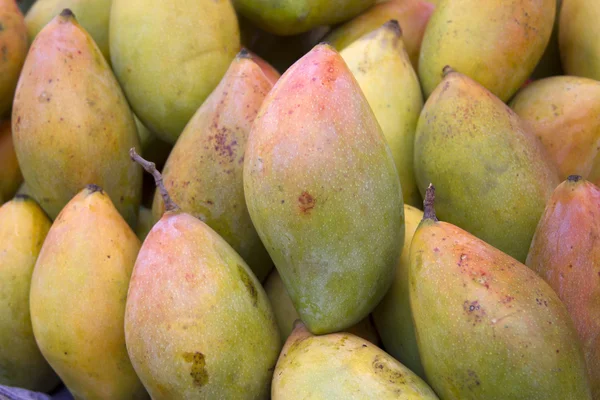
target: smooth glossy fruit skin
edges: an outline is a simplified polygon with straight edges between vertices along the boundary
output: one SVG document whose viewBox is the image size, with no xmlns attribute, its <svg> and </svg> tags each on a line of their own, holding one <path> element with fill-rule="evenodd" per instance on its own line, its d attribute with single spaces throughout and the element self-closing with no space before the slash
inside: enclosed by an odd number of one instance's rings
<svg viewBox="0 0 600 400">
<path fill-rule="evenodd" d="M 91 37 L 77 22 L 73 14 L 66 10 L 55 18 L 39 33 L 30 49 L 17 87 L 12 115 L 13 140 L 22 173 L 34 197 L 52 219 L 56 218 L 63 207 L 88 184 L 96 184 L 102 187 L 121 214 L 132 228 L 136 224 L 142 189 L 142 174 L 141 167 L 131 162 L 127 152 L 132 147 L 139 148 L 139 141 L 133 116 L 124 95 L 109 66 Z"/>
<path fill-rule="evenodd" d="M 168 211 L 153 227 L 143 244 L 136 262 L 129 290 L 125 323 L 127 347 L 134 366 L 153 399 L 268 399 L 273 371 L 282 344 L 269 301 L 261 285 L 247 265 L 231 246 L 206 224 L 189 214 L 178 211 Z"/>
<path fill-rule="evenodd" d="M 431 2 L 423 0 L 388 0 L 370 8 L 353 19 L 337 27 L 323 38 L 340 52 L 361 37 L 377 29 L 382 25 L 391 20 L 397 20 L 401 28 L 404 45 L 414 69 L 418 68 L 419 55 L 422 39 L 428 22 L 435 8 Z"/>
<path fill-rule="evenodd" d="M 281 335 L 282 345 L 283 345 L 292 332 L 294 326 L 294 322 L 300 318 L 295 308 L 276 269 L 273 269 L 264 283 L 264 288 L 267 295 L 272 306 L 277 324 Z M 379 336 L 369 315 L 361 321 L 345 330 L 347 333 L 351 333 L 364 339 L 378 346 L 380 345 L 380 341 Z"/>
<path fill-rule="evenodd" d="M 17 84 L 27 53 L 29 45 L 24 17 L 14 0 L 0 0 L 0 47 L 2 50 L 2 55 L 0 58 L 0 118 L 7 116 L 11 108 Z"/>
<path fill-rule="evenodd" d="M 23 177 L 18 162 L 12 139 L 10 119 L 4 121 L 0 122 L 0 198 L 3 198 L 7 201 L 11 199 L 16 193 L 23 181 Z"/>
<path fill-rule="evenodd" d="M 535 69 L 549 41 L 555 16 L 556 0 L 441 0 L 426 27 L 421 48 L 418 72 L 426 99 L 443 79 L 442 70 L 446 64 L 477 81 L 503 101 L 509 100 Z"/>
<path fill-rule="evenodd" d="M 173 145 L 190 119 L 220 81 L 234 57 L 241 48 L 237 18 L 230 0 L 113 0 L 109 28 L 110 53 L 114 72 L 120 83 L 133 110 L 142 123 L 163 140 Z"/>
<path fill-rule="evenodd" d="M 600 2 L 587 0 L 565 0 L 562 6 L 559 18 L 559 31 L 558 36 L 560 56 L 565 74 L 600 80 L 600 43 L 597 39 L 600 34 Z"/>
<path fill-rule="evenodd" d="M 392 153 L 402 186 L 404 203 L 416 206 L 423 205 L 416 181 L 414 171 L 414 137 L 419 116 L 423 106 L 423 99 L 419 80 L 408 58 L 400 26 L 393 20 L 384 24 L 377 29 L 363 36 L 340 52 L 341 55 L 356 79 L 375 115 Z"/>
<path fill-rule="evenodd" d="M 538 225 L 527 259 L 527 265 L 544 279 L 556 292 L 566 307 L 573 320 L 583 346 L 591 381 L 593 398 L 600 399 L 600 224 L 600 188 L 579 176 L 573 175 L 559 185 L 554 192 Z"/>
<path fill-rule="evenodd" d="M 600 112 L 600 82 L 592 79 L 572 76 L 556 76 L 532 82 L 516 94 L 509 104 L 512 109 L 528 124 L 531 132 L 539 138 L 553 161 L 558 167 L 560 180 L 564 180 L 570 175 L 580 175 L 593 181 L 600 178 L 600 120 L 598 116 Z"/>
<path fill-rule="evenodd" d="M 554 189 L 560 183 L 555 167 L 539 142 L 525 127 L 519 117 L 507 106 L 482 86 L 463 74 L 448 71 L 444 80 L 427 100 L 419 120 L 415 140 L 415 170 L 418 183 L 422 196 L 430 182 L 437 187 L 436 211 L 441 218 L 464 229 L 520 261 L 524 262 L 537 224 L 546 204 Z"/>
<path fill-rule="evenodd" d="M 297 311 L 312 333 L 321 334 L 344 330 L 367 316 L 381 299 L 391 284 L 395 266 L 400 255 L 399 243 L 403 242 L 404 226 L 402 190 L 391 152 L 372 111 L 358 84 L 340 55 L 330 46 L 323 44 L 317 46 L 287 70 L 267 96 L 254 122 L 246 148 L 244 170 L 244 190 L 249 212 L 257 232 L 271 256 Z"/>
<path fill-rule="evenodd" d="M 589 381 L 580 342 L 564 305 L 550 286 L 525 265 L 454 225 L 425 218 L 417 228 L 411 245 L 409 279 L 410 299 L 419 350 L 428 381 L 439 396 L 446 400 L 499 400 L 514 399 L 545 400 L 580 400 L 591 399 Z"/>
<path fill-rule="evenodd" d="M 110 63 L 108 32 L 110 12 L 112 0 L 37 0 L 28 11 L 25 17 L 29 39 L 31 43 L 43 27 L 66 8 L 70 9 L 74 14 L 81 27 L 87 31 L 96 43 L 106 60 Z"/>
<path fill-rule="evenodd" d="M 237 11 L 262 30 L 276 35 L 287 36 L 303 33 L 320 26 L 327 25 L 334 25 L 346 21 L 359 14 L 374 4 L 376 0 L 232 0 Z"/>
<path fill-rule="evenodd" d="M 386 295 L 373 311 L 372 315 L 374 323 L 381 338 L 383 345 L 387 352 L 423 379 L 427 379 L 421 362 L 414 328 L 412 312 L 410 307 L 409 288 L 410 247 L 414 233 L 423 217 L 423 211 L 405 204 L 404 208 L 405 222 L 405 238 L 402 248 L 401 257 L 397 265 L 393 283 Z"/>
<path fill-rule="evenodd" d="M 0 384 L 40 392 L 47 392 L 59 385 L 59 379 L 44 358 L 35 341 L 30 317 L 29 300 L 31 278 L 38 255 L 51 224 L 50 220 L 34 200 L 26 196 L 18 196 L 0 207 L 0 294 L 0 349 Z"/>
<path fill-rule="evenodd" d="M 272 400 L 319 399 L 390 399 L 413 400 L 439 399 L 424 381 L 403 365 L 375 345 L 357 336 L 347 333 L 335 333 L 318 336 L 313 336 L 300 320 L 295 326 L 282 351 L 275 370 L 272 391 Z"/>
<path fill-rule="evenodd" d="M 40 252 L 32 277 L 30 296 L 31 318 L 35 337 L 42 353 L 76 399 L 148 399 L 147 394 L 132 366 L 127 353 L 123 326 L 127 293 L 131 274 L 140 246 L 140 241 L 115 208 L 107 194 L 95 185 L 88 185 L 66 205 L 52 225 Z"/>
<path fill-rule="evenodd" d="M 252 124 L 261 105 L 273 85 L 259 67 L 246 52 L 241 52 L 234 60 L 220 83 L 194 115 L 182 133 L 170 154 L 162 172 L 164 185 L 173 200 L 182 210 L 202 220 L 226 240 L 247 263 L 262 283 L 272 268 L 273 264 L 254 227 L 245 203 L 243 181 L 243 166 L 246 143 Z M 152 209 L 154 221 L 159 221 L 165 208 L 160 192 L 156 190 Z"/>
</svg>

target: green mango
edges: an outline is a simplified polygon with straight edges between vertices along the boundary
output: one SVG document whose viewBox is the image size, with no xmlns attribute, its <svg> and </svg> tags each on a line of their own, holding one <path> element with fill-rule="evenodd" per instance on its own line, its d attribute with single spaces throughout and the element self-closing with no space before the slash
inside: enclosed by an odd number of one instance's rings
<svg viewBox="0 0 600 400">
<path fill-rule="evenodd" d="M 335 333 L 317 336 L 312 335 L 301 321 L 297 321 L 279 357 L 274 374 L 272 396 L 272 400 L 329 399 L 360 400 L 374 399 L 389 400 L 437 400 L 438 398 L 432 390 L 424 381 L 403 365 L 381 349 L 360 337 L 347 333 Z"/>
<path fill-rule="evenodd" d="M 329 45 L 319 44 L 286 71 L 266 97 L 253 124 L 246 147 L 243 178 L 246 203 L 255 228 L 273 260 L 297 311 L 312 333 L 321 334 L 344 330 L 367 316 L 377 304 L 391 285 L 404 238 L 404 221 L 402 189 L 391 151 L 364 94 L 341 56 Z"/>
<path fill-rule="evenodd" d="M 31 7 L 25 16 L 25 20 L 30 41 L 32 42 L 45 25 L 47 24 L 64 9 L 68 8 L 72 11 L 81 27 L 87 31 L 96 43 L 106 60 L 110 65 L 109 44 L 108 32 L 110 12 L 112 0 L 37 0 Z"/>
<path fill-rule="evenodd" d="M 220 81 L 231 62 L 240 49 L 240 34 L 236 15 L 230 0 L 113 0 L 109 29 L 110 54 L 114 71 L 134 112 L 141 122 L 164 141 L 173 145 L 192 116 Z"/>
<path fill-rule="evenodd" d="M 415 233 L 410 247 L 409 294 L 419 350 L 428 382 L 443 400 L 498 400 L 517 399 L 540 400 L 591 400 L 590 384 L 581 345 L 574 326 L 565 306 L 556 293 L 543 279 L 525 265 L 457 226 L 437 219 L 434 208 L 435 191 L 442 192 L 431 184 L 425 196 L 424 216 Z"/>
<path fill-rule="evenodd" d="M 162 182 L 162 177 L 152 164 L 142 159 L 133 150 L 132 157 L 154 175 L 164 199 L 165 213 L 149 232 L 140 249 L 132 275 L 127 299 L 124 325 L 127 347 L 133 366 L 153 399 L 268 399 L 274 368 L 282 345 L 271 306 L 263 288 L 250 268 L 228 243 L 204 222 L 179 208 L 171 199 Z"/>
<path fill-rule="evenodd" d="M 426 98 L 430 95 L 443 78 L 442 71 L 443 67 L 448 65 L 478 82 L 503 101 L 508 101 L 512 96 L 527 80 L 540 60 L 549 42 L 556 13 L 556 0 L 516 0 L 512 1 L 498 0 L 441 0 L 429 21 L 423 38 L 420 55 L 418 73 Z"/>
<path fill-rule="evenodd" d="M 334 25 L 348 20 L 374 5 L 376 0 L 233 0 L 236 11 L 264 31 L 277 35 L 286 36 L 303 33 L 322 25 Z"/>
<path fill-rule="evenodd" d="M 35 264 L 51 224 L 48 217 L 34 200 L 26 196 L 19 195 L 0 207 L 0 346 L 0 384 L 34 391 L 47 392 L 59 385 L 59 379 L 38 348 L 32 327 L 29 300 L 31 279 Z"/>
<path fill-rule="evenodd" d="M 130 162 L 127 152 L 132 146 L 139 147 L 139 141 L 133 116 L 126 99 L 108 64 L 90 35 L 81 27 L 70 10 L 66 9 L 42 29 L 31 46 L 17 87 L 12 114 L 13 141 L 21 170 L 30 191 L 51 219 L 55 219 L 63 207 L 87 185 L 93 183 L 103 187 L 113 203 L 131 227 L 135 226 L 141 198 L 142 186 L 142 171 L 140 167 Z"/>
<path fill-rule="evenodd" d="M 436 208 L 441 218 L 464 229 L 520 261 L 524 262 L 537 224 L 546 204 L 554 189 L 560 182 L 556 167 L 539 141 L 526 127 L 518 115 L 499 99 L 478 83 L 464 74 L 445 68 L 444 79 L 427 100 L 419 119 L 415 140 L 415 168 L 418 185 L 423 196 L 429 183 L 436 185 L 440 191 Z"/>
</svg>

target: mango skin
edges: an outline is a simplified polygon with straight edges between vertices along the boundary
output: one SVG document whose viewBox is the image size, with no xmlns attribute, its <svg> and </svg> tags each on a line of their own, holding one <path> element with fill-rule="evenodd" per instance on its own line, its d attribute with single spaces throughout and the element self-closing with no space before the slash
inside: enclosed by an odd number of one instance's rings
<svg viewBox="0 0 600 400">
<path fill-rule="evenodd" d="M 30 309 L 34 335 L 42 353 L 76 399 L 148 399 L 148 395 L 135 373 L 128 356 L 123 325 L 126 299 L 130 277 L 140 246 L 138 238 L 114 207 L 107 194 L 98 187 L 91 184 L 85 188 L 66 205 L 52 225 L 40 252 L 32 277 L 30 295 Z"/>
<path fill-rule="evenodd" d="M 574 175 L 561 183 L 554 192 L 537 227 L 526 262 L 529 267 L 543 278 L 556 292 L 568 310 L 578 332 L 579 339 L 583 345 L 586 361 L 591 380 L 593 400 L 600 399 L 600 313 L 600 188 L 579 176 Z"/>
<path fill-rule="evenodd" d="M 566 0 L 562 6 L 559 18 L 559 31 L 558 36 L 560 57 L 565 74 L 600 80 L 600 43 L 597 39 L 600 35 L 600 27 L 598 23 L 600 19 L 600 3 L 596 1 L 580 0 Z"/>
<path fill-rule="evenodd" d="M 69 8 L 74 14 L 79 23 L 90 35 L 96 43 L 106 60 L 110 64 L 108 33 L 110 11 L 113 0 L 37 0 L 30 8 L 25 16 L 25 21 L 30 42 L 32 42 L 43 27 L 66 8 Z"/>
<path fill-rule="evenodd" d="M 426 379 L 419 352 L 414 326 L 412 313 L 410 305 L 409 288 L 410 246 L 415 232 L 423 216 L 423 211 L 405 204 L 404 208 L 405 222 L 405 239 L 403 243 L 401 257 L 396 267 L 396 271 L 392 285 L 382 300 L 373 311 L 372 315 L 374 323 L 381 338 L 383 345 L 387 352 L 420 377 Z"/>
<path fill-rule="evenodd" d="M 509 104 L 512 109 L 528 124 L 530 132 L 539 138 L 553 161 L 558 167 L 560 180 L 564 180 L 570 175 L 579 175 L 593 181 L 600 179 L 600 120 L 598 116 L 600 112 L 600 82 L 592 79 L 572 76 L 556 76 L 532 82 L 523 89 L 519 91 Z"/>
<path fill-rule="evenodd" d="M 267 295 L 272 306 L 276 321 L 280 332 L 283 346 L 292 332 L 296 320 L 300 318 L 294 306 L 276 269 L 273 269 L 264 283 L 264 288 Z M 370 315 L 346 330 L 347 333 L 350 333 L 362 338 L 378 346 L 380 345 L 380 340 Z"/>
<path fill-rule="evenodd" d="M 190 120 L 171 152 L 162 171 L 164 185 L 173 200 L 182 210 L 202 220 L 226 240 L 247 263 L 262 283 L 272 268 L 273 264 L 254 227 L 245 203 L 243 180 L 243 164 L 247 138 L 259 108 L 273 85 L 255 62 L 244 52 L 237 55 L 220 83 Z M 152 210 L 155 223 L 161 218 L 165 208 L 160 192 L 156 190 Z"/>
<path fill-rule="evenodd" d="M 321 334 L 344 330 L 367 316 L 381 299 L 391 284 L 395 266 L 400 255 L 399 243 L 403 242 L 404 226 L 402 190 L 391 152 L 372 111 L 358 84 L 340 55 L 330 46 L 324 44 L 316 46 L 284 73 L 265 99 L 254 122 L 247 144 L 244 163 L 244 186 L 246 202 L 253 223 L 272 259 L 299 314 L 311 332 Z"/>
<path fill-rule="evenodd" d="M 285 36 L 303 33 L 322 25 L 334 25 L 348 20 L 359 14 L 374 4 L 376 0 L 233 0 L 236 11 L 245 17 L 262 30 L 276 35 Z"/>
<path fill-rule="evenodd" d="M 282 351 L 275 370 L 271 397 L 273 400 L 360 399 L 433 400 L 438 398 L 428 385 L 410 370 L 375 345 L 357 336 L 347 333 L 335 333 L 318 336 L 313 336 L 302 322 L 298 320 Z"/>
<path fill-rule="evenodd" d="M 57 16 L 39 33 L 31 47 L 17 87 L 12 115 L 13 141 L 21 169 L 30 191 L 51 219 L 55 219 L 63 207 L 88 184 L 95 184 L 102 187 L 130 226 L 135 227 L 142 191 L 142 168 L 130 160 L 128 152 L 131 147 L 139 149 L 140 145 L 133 116 L 124 95 L 109 66 L 91 37 L 77 22 L 74 16 L 66 13 Z"/>
<path fill-rule="evenodd" d="M 323 38 L 340 52 L 361 37 L 377 29 L 382 25 L 393 19 L 398 20 L 402 33 L 402 40 L 414 69 L 417 70 L 422 39 L 428 22 L 435 8 L 431 2 L 422 0 L 389 0 L 375 5 L 351 20 L 337 27 Z"/>
<path fill-rule="evenodd" d="M 497 0 L 454 0 L 450 1 L 440 1 L 426 28 L 421 48 L 418 72 L 426 99 L 442 80 L 442 69 L 447 65 L 480 83 L 503 101 L 507 102 L 529 77 L 541 58 L 549 41 L 555 16 L 556 0 L 517 0 L 513 1 Z"/>
<path fill-rule="evenodd" d="M 281 348 L 280 337 L 269 301 L 261 285 L 243 259 L 213 229 L 188 213 L 172 211 L 166 213 L 154 226 L 144 241 L 135 265 L 128 294 L 125 327 L 127 346 L 133 365 L 153 399 L 268 399 L 273 371 Z"/>
<path fill-rule="evenodd" d="M 3 198 L 7 201 L 11 199 L 16 193 L 23 182 L 23 177 L 18 162 L 12 138 L 11 129 L 11 124 L 9 120 L 0 122 L 0 199 Z"/>
<path fill-rule="evenodd" d="M 0 294 L 0 349 L 0 384 L 41 392 L 47 392 L 59 385 L 59 378 L 44 358 L 36 343 L 30 318 L 29 299 L 31 278 L 38 255 L 51 224 L 50 220 L 34 200 L 26 196 L 18 196 L 0 207 Z"/>
<path fill-rule="evenodd" d="M 429 183 L 433 183 L 438 190 L 436 210 L 439 217 L 462 228 L 520 261 L 524 262 L 535 230 L 547 201 L 560 181 L 555 167 L 539 142 L 525 127 L 519 117 L 507 106 L 482 86 L 466 76 L 457 72 L 449 72 L 427 101 L 419 119 L 415 140 L 415 170 L 418 184 L 423 196 Z"/>
<path fill-rule="evenodd" d="M 549 285 L 530 269 L 516 260 L 456 226 L 445 222 L 423 219 L 411 242 L 409 280 L 410 299 L 419 350 L 428 381 L 441 398 L 449 400 L 467 400 L 484 399 L 495 400 L 518 399 L 545 400 L 591 400 L 590 387 L 581 346 L 576 331 L 564 305 Z"/>
<path fill-rule="evenodd" d="M 0 0 L 0 47 L 2 54 L 0 58 L 0 119 L 8 115 L 12 105 L 16 87 L 28 51 L 29 43 L 24 17 L 15 0 Z"/>
<path fill-rule="evenodd" d="M 192 116 L 220 81 L 231 62 L 240 49 L 240 39 L 237 18 L 230 0 L 177 0 L 166 2 L 162 0 L 113 0 L 109 28 L 110 55 L 114 72 L 122 87 L 134 112 L 144 125 L 164 141 L 173 145 Z"/>
<path fill-rule="evenodd" d="M 423 98 L 419 80 L 409 60 L 400 27 L 396 21 L 389 21 L 358 39 L 340 52 L 368 101 L 376 117 L 392 153 L 402 187 L 404 203 L 419 207 L 422 203 L 414 172 L 414 137 L 419 116 L 423 106 Z"/>
</svg>

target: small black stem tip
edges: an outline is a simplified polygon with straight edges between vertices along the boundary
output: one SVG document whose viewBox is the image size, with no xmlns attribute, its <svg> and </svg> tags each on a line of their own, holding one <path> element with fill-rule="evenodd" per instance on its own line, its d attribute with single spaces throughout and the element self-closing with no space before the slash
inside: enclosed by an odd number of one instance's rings
<svg viewBox="0 0 600 400">
<path fill-rule="evenodd" d="M 149 173 L 154 177 L 155 183 L 163 199 L 165 206 L 165 211 L 171 211 L 178 210 L 179 208 L 170 197 L 164 185 L 163 179 L 161 174 L 156 168 L 155 163 L 147 161 L 140 156 L 136 151 L 133 146 L 130 150 L 130 155 L 131 159 L 139 164 Z"/>
<path fill-rule="evenodd" d="M 402 36 L 403 33 L 400 25 L 397 19 L 392 19 L 390 20 L 384 24 L 388 29 L 390 29 L 399 36 Z"/>
<path fill-rule="evenodd" d="M 456 71 L 451 67 L 452 66 L 447 65 L 443 67 L 442 73 L 442 77 L 444 78 L 451 73 Z"/>
<path fill-rule="evenodd" d="M 435 187 L 430 183 L 426 191 L 424 202 L 424 219 L 430 219 L 434 221 L 438 221 L 435 212 L 434 204 L 435 200 Z"/>
<path fill-rule="evenodd" d="M 61 16 L 66 18 L 73 17 L 74 17 L 74 15 L 71 9 L 67 8 L 64 8 L 60 14 Z"/>
<path fill-rule="evenodd" d="M 577 175 L 571 175 L 566 179 L 571 182 L 577 182 L 581 180 L 582 178 L 581 176 Z"/>
</svg>

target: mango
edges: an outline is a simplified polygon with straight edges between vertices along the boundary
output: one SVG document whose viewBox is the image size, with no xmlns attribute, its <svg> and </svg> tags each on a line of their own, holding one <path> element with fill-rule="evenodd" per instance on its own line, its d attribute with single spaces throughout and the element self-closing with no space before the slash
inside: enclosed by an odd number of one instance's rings
<svg viewBox="0 0 600 400">
<path fill-rule="evenodd" d="M 567 0 L 562 5 L 559 20 L 559 30 L 558 35 L 559 51 L 563 69 L 566 75 L 585 77 L 596 80 L 600 80 L 600 43 L 597 39 L 600 34 L 600 26 L 598 22 L 600 18 L 600 2 L 585 0 Z"/>
<path fill-rule="evenodd" d="M 23 182 L 23 178 L 14 147 L 11 131 L 11 123 L 9 119 L 4 121 L 0 122 L 0 199 L 10 200 L 16 193 Z"/>
<path fill-rule="evenodd" d="M 272 400 L 319 399 L 390 399 L 413 400 L 439 399 L 424 381 L 403 365 L 375 345 L 357 336 L 347 333 L 335 333 L 318 336 L 313 336 L 301 321 L 298 320 L 279 357 L 274 375 L 272 393 Z"/>
<path fill-rule="evenodd" d="M 414 137 L 419 116 L 423 106 L 423 99 L 419 80 L 410 62 L 403 39 L 403 34 L 396 20 L 391 20 L 372 32 L 366 34 L 339 52 L 356 79 L 375 115 L 392 153 L 402 187 L 404 203 L 419 207 L 421 203 L 421 198 L 414 174 Z"/>
<path fill-rule="evenodd" d="M 547 201 L 560 182 L 556 168 L 541 144 L 527 129 L 522 120 L 504 103 L 481 85 L 464 74 L 445 68 L 445 78 L 427 100 L 419 119 L 415 139 L 415 171 L 420 191 L 423 195 L 429 183 L 433 183 L 439 190 L 436 209 L 441 218 L 467 231 L 520 261 L 524 262 L 535 230 Z"/>
<path fill-rule="evenodd" d="M 175 0 L 166 2 L 162 0 L 113 0 L 109 25 L 109 35 L 110 53 L 113 69 L 135 114 L 145 126 L 166 142 L 174 144 L 188 122 L 203 102 L 218 84 L 240 48 L 239 28 L 235 12 L 230 0 Z"/>
<path fill-rule="evenodd" d="M 320 43 L 285 72 L 264 100 L 252 127 L 246 147 L 243 176 L 245 197 L 249 213 L 261 240 L 267 249 L 301 318 L 313 334 L 323 334 L 343 330 L 357 323 L 368 315 L 390 287 L 404 236 L 404 222 L 402 189 L 391 151 L 372 111 L 356 80 L 340 55 L 329 45 Z"/>
<path fill-rule="evenodd" d="M 128 351 L 135 369 L 153 399 L 268 399 L 273 372 L 281 346 L 279 333 L 269 301 L 260 283 L 248 265 L 223 238 L 201 220 L 184 211 L 172 200 L 164 186 L 162 177 L 153 164 L 143 159 L 131 148 L 131 157 L 153 175 L 165 204 L 165 213 L 151 229 L 142 245 L 134 267 L 127 299 L 125 319 L 125 332 Z"/>
<path fill-rule="evenodd" d="M 513 1 L 495 0 L 441 0 L 429 21 L 422 42 L 418 72 L 426 99 L 442 80 L 442 68 L 447 65 L 475 80 L 503 101 L 507 102 L 529 77 L 540 60 L 549 42 L 556 12 L 556 0 L 517 0 Z"/>
<path fill-rule="evenodd" d="M 143 242 L 154 224 L 154 222 L 152 214 L 152 210 L 142 205 L 140 206 L 138 223 L 136 227 L 135 233 L 140 241 Z"/>
<path fill-rule="evenodd" d="M 334 25 L 348 20 L 359 14 L 374 4 L 376 0 L 232 0 L 236 11 L 264 31 L 281 36 L 286 36 L 303 33 L 322 25 Z"/>
<path fill-rule="evenodd" d="M 36 341 L 43 355 L 76 399 L 148 399 L 148 395 L 137 376 L 128 357 L 125 340 L 124 325 L 125 305 L 130 277 L 140 246 L 140 241 L 113 205 L 108 195 L 97 185 L 88 185 L 66 205 L 52 225 L 39 254 L 32 277 L 30 295 L 31 320 Z"/>
<path fill-rule="evenodd" d="M 525 265 L 457 226 L 437 219 L 434 207 L 435 191 L 442 191 L 431 184 L 425 196 L 424 216 L 413 237 L 410 250 L 409 293 L 419 351 L 428 381 L 439 396 L 446 400 L 495 400 L 518 399 L 540 400 L 591 399 L 590 386 L 581 345 L 577 333 L 565 306 L 556 293 L 543 279 Z"/>
<path fill-rule="evenodd" d="M 0 58 L 0 119 L 8 115 L 12 105 L 16 87 L 28 51 L 29 43 L 24 17 L 15 0 L 0 0 L 0 47 L 2 55 Z"/>
<path fill-rule="evenodd" d="M 131 227 L 135 227 L 142 192 L 142 172 L 140 167 L 130 163 L 127 152 L 131 146 L 139 147 L 139 141 L 133 116 L 126 99 L 109 66 L 92 38 L 79 24 L 70 10 L 66 9 L 42 29 L 30 48 L 16 92 L 12 116 L 13 141 L 22 173 L 33 196 L 51 218 L 55 219 L 63 207 L 88 184 L 97 184 L 103 188 L 115 206 Z"/>
<path fill-rule="evenodd" d="M 558 169 L 560 179 L 564 180 L 570 175 L 579 175 L 594 181 L 600 178 L 600 121 L 597 117 L 600 113 L 600 82 L 592 79 L 572 76 L 556 76 L 535 81 L 519 91 L 509 104 L 512 109 L 527 123 L 531 132 L 539 138 Z"/>
<path fill-rule="evenodd" d="M 571 175 L 556 188 L 546 207 L 535 233 L 526 262 L 528 266 L 545 280 L 555 291 L 568 310 L 577 330 L 579 339 L 583 345 L 588 370 L 590 375 L 593 399 L 600 399 L 600 317 L 600 188 L 578 175 Z"/>
<path fill-rule="evenodd" d="M 351 20 L 337 27 L 326 36 L 323 40 L 329 43 L 339 51 L 344 49 L 357 40 L 390 20 L 396 20 L 401 28 L 402 34 L 402 40 L 414 69 L 417 70 L 422 39 L 428 22 L 435 8 L 431 2 L 423 0 L 389 0 L 375 5 Z"/>
<path fill-rule="evenodd" d="M 27 196 L 17 196 L 0 207 L 0 294 L 0 349 L 0 384 L 34 391 L 47 392 L 55 388 L 59 383 L 59 378 L 44 358 L 37 345 L 34 335 L 31 321 L 29 296 L 32 273 L 38 256 L 51 224 L 50 220 L 36 202 Z"/>
<path fill-rule="evenodd" d="M 226 240 L 247 263 L 261 282 L 274 266 L 253 225 L 245 203 L 243 180 L 243 164 L 247 138 L 259 108 L 273 85 L 245 50 L 236 57 L 219 84 L 190 120 L 171 152 L 162 171 L 165 188 L 182 210 L 202 220 Z M 164 213 L 164 204 L 160 192 L 156 191 L 152 208 L 154 222 L 158 221 Z"/>
<path fill-rule="evenodd" d="M 46 25 L 64 9 L 68 8 L 72 11 L 81 27 L 87 31 L 96 43 L 106 60 L 110 64 L 108 29 L 112 0 L 37 0 L 30 8 L 25 16 L 25 21 L 30 42 L 33 42 L 36 36 L 42 29 Z"/>
<path fill-rule="evenodd" d="M 414 233 L 423 217 L 423 211 L 405 203 L 404 207 L 405 223 L 405 239 L 402 245 L 401 257 L 397 265 L 393 283 L 381 302 L 377 305 L 372 314 L 374 323 L 386 351 L 420 377 L 426 379 L 425 373 L 420 358 L 410 305 L 409 286 L 410 247 Z"/>
</svg>

